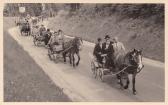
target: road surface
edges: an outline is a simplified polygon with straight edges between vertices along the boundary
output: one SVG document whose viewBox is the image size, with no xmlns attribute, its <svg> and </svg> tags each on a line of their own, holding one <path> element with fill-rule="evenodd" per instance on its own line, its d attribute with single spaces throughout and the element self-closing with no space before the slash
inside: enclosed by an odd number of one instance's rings
<svg viewBox="0 0 168 105">
<path fill-rule="evenodd" d="M 151 102 L 157 102 L 164 101 L 165 93 L 165 78 L 164 63 L 159 62 L 144 58 L 143 61 L 144 66 L 145 64 L 145 68 L 137 75 L 136 82 L 137 95 L 133 95 L 131 87 L 132 87 L 132 83 L 128 90 L 124 90 L 119 88 L 121 87 L 116 83 L 116 77 L 112 76 L 108 76 L 105 78 L 105 82 L 102 82 L 98 79 L 94 79 L 94 78 L 91 71 L 90 66 L 91 57 L 88 55 L 92 54 L 94 44 L 84 41 L 84 45 L 82 51 L 80 52 L 81 58 L 81 60 L 79 66 L 75 68 L 72 67 L 69 63 L 65 64 L 62 62 L 60 62 L 56 64 L 52 61 L 50 61 L 48 56 L 47 55 L 47 49 L 43 47 L 40 47 L 34 46 L 32 37 L 20 36 L 19 30 L 18 27 L 15 27 L 8 30 L 10 34 L 23 48 L 35 61 L 44 71 L 53 81 L 56 84 L 60 87 L 64 89 L 64 93 L 68 95 L 73 101 L 91 101 L 106 102 L 104 101 L 113 102 L 140 102 L 144 101 Z"/>
</svg>

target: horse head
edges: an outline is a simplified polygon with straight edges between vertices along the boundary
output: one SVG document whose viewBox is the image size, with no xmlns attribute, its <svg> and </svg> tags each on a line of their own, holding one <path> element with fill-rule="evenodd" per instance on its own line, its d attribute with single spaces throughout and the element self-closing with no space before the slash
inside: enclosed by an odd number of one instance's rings
<svg viewBox="0 0 168 105">
<path fill-rule="evenodd" d="M 78 50 L 82 50 L 83 41 L 81 37 L 75 37 L 74 42 L 74 43 L 76 46 Z"/>
<path fill-rule="evenodd" d="M 130 52 L 130 62 L 133 66 L 137 66 L 138 69 L 142 69 L 143 68 L 142 59 L 142 50 L 132 49 L 134 50 Z"/>
</svg>

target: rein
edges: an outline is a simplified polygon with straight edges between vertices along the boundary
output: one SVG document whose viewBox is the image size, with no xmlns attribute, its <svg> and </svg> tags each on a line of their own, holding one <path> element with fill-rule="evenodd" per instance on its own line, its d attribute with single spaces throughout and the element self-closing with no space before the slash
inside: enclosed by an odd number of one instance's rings
<svg viewBox="0 0 168 105">
<path fill-rule="evenodd" d="M 67 51 L 73 47 L 74 46 L 70 46 L 70 47 L 62 51 L 61 53 L 63 53 Z"/>
<path fill-rule="evenodd" d="M 134 65 L 128 65 L 121 70 L 117 72 L 112 74 L 112 75 L 116 75 L 122 73 L 120 72 L 125 72 L 125 70 L 129 67 Z M 144 67 L 144 64 L 141 69 L 138 69 L 140 70 L 135 73 L 140 73 L 141 71 Z M 133 66 L 136 67 L 138 66 Z"/>
<path fill-rule="evenodd" d="M 125 70 L 128 66 L 125 67 L 121 70 L 115 73 L 112 73 L 112 75 L 116 75 L 119 74 Z"/>
</svg>

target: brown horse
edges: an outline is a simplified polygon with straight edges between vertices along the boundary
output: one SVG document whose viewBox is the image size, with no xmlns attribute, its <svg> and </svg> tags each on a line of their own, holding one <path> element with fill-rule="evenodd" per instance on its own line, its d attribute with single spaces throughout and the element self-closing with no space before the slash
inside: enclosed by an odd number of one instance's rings
<svg viewBox="0 0 168 105">
<path fill-rule="evenodd" d="M 118 71 L 124 70 L 121 73 L 117 74 L 117 79 L 120 81 L 118 81 L 121 87 L 125 88 L 123 89 L 128 89 L 130 81 L 129 79 L 129 75 L 132 75 L 132 83 L 133 85 L 132 90 L 134 95 L 136 95 L 135 83 L 136 81 L 136 75 L 141 71 L 144 66 L 142 63 L 142 50 L 137 50 L 135 49 L 127 53 L 122 55 L 122 54 L 112 58 L 114 58 L 114 61 L 115 69 Z M 126 84 L 124 86 L 123 81 L 124 80 L 126 80 Z"/>
<path fill-rule="evenodd" d="M 74 38 L 68 42 L 65 42 L 64 45 L 64 51 L 63 55 L 64 59 L 64 62 L 66 62 L 66 55 L 69 54 L 70 64 L 74 65 L 72 66 L 74 67 L 79 65 L 80 60 L 80 56 L 79 52 L 81 49 L 82 44 L 83 42 L 81 38 L 80 37 L 76 37 Z M 77 55 L 78 59 L 77 63 L 75 65 L 75 56 L 74 58 L 75 53 Z"/>
</svg>

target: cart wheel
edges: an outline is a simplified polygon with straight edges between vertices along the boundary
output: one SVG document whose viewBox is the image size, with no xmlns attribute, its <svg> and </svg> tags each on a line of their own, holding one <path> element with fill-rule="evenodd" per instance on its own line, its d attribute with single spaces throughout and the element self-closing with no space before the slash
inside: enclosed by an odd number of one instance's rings
<svg viewBox="0 0 168 105">
<path fill-rule="evenodd" d="M 49 48 L 48 51 L 48 55 L 50 60 L 53 60 L 52 56 L 52 52 Z"/>
<path fill-rule="evenodd" d="M 93 60 L 91 63 L 91 69 L 93 74 L 95 74 L 95 66 Z"/>
<path fill-rule="evenodd" d="M 91 68 L 94 78 L 98 77 L 97 76 L 97 70 L 93 61 L 91 63 Z"/>
<path fill-rule="evenodd" d="M 104 74 L 102 69 L 97 70 L 99 71 L 99 77 L 102 82 L 104 81 Z"/>
</svg>

